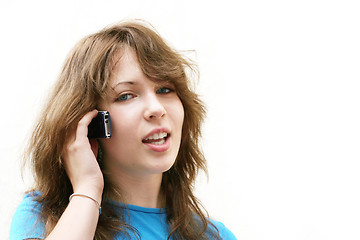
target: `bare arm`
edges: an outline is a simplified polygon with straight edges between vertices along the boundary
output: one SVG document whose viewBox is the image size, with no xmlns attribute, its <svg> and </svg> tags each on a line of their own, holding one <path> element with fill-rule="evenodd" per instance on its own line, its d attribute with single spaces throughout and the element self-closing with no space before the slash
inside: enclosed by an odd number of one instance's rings
<svg viewBox="0 0 360 240">
<path fill-rule="evenodd" d="M 67 174 L 68 175 L 75 193 L 84 194 L 90 196 L 96 200 L 101 204 L 102 194 L 104 182 L 102 173 L 96 159 L 98 145 L 95 140 L 90 142 L 87 136 L 87 128 L 92 119 L 97 115 L 97 110 L 88 113 L 79 121 L 76 132 L 66 140 L 64 148 L 62 152 L 62 156 Z M 99 216 L 99 209 L 95 201 L 85 197 L 76 196 L 71 199 L 69 204 L 55 227 L 46 239 L 50 240 L 63 239 L 73 240 L 78 239 L 84 240 L 89 239 L 93 239 L 97 225 Z"/>
<path fill-rule="evenodd" d="M 94 202 L 89 199 L 78 197 L 74 197 L 71 201 L 61 217 L 59 221 L 56 226 L 50 234 L 46 239 L 75 239 L 93 239 L 95 232 L 98 220 L 99 212 Z"/>
</svg>

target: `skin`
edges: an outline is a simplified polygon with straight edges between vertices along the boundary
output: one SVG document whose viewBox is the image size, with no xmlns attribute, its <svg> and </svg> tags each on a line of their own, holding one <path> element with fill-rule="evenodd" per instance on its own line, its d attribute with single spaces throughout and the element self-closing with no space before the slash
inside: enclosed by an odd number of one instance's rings
<svg viewBox="0 0 360 240">
<path fill-rule="evenodd" d="M 122 192 L 127 203 L 148 207 L 161 207 L 160 188 L 162 173 L 168 170 L 173 165 L 179 150 L 184 113 L 183 107 L 181 102 L 174 90 L 174 85 L 167 83 L 157 83 L 147 78 L 142 71 L 137 60 L 135 52 L 131 48 L 127 48 L 118 54 L 117 61 L 113 69 L 110 85 L 113 90 L 105 101 L 100 102 L 99 107 L 110 112 L 112 123 L 113 133 L 111 139 L 102 139 L 101 144 L 104 154 L 105 171 L 110 174 L 112 180 Z M 160 129 L 167 129 L 171 135 L 167 140 L 171 145 L 166 151 L 158 152 L 154 150 L 142 141 L 147 136 L 153 131 Z"/>
<path fill-rule="evenodd" d="M 126 203 L 150 208 L 161 207 L 165 205 L 160 189 L 163 172 L 167 171 L 174 163 L 179 150 L 184 113 L 182 104 L 176 93 L 173 85 L 169 83 L 157 83 L 147 78 L 141 70 L 134 51 L 129 48 L 124 48 L 116 57 L 110 82 L 111 89 L 107 98 L 99 103 L 99 108 L 110 112 L 113 130 L 112 138 L 100 140 L 101 147 L 104 151 L 104 160 L 105 171 L 110 175 L 110 181 L 121 190 Z M 87 137 L 87 128 L 92 119 L 97 115 L 98 110 L 93 110 L 85 115 L 78 123 L 76 131 L 66 140 L 62 155 L 66 171 L 72 184 L 75 193 L 80 193 L 88 195 L 96 199 L 100 204 L 104 185 L 103 175 L 97 162 L 96 155 L 99 146 L 96 140 L 89 141 Z M 92 200 L 82 197 L 73 197 L 54 229 L 46 239 L 93 239 L 97 224 L 99 213 L 97 206 Z M 155 151 L 159 146 L 152 146 L 142 140 L 156 129 L 166 129 L 170 135 L 166 141 L 169 146 L 159 151 Z"/>
</svg>

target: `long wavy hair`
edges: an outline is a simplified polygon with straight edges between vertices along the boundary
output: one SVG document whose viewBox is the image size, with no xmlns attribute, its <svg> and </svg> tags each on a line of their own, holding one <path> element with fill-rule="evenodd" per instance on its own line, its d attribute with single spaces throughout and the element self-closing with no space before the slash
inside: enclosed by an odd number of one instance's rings
<svg viewBox="0 0 360 240">
<path fill-rule="evenodd" d="M 165 195 L 167 217 L 170 228 L 169 238 L 178 239 L 214 239 L 219 238 L 218 230 L 208 219 L 208 214 L 199 201 L 193 194 L 194 183 L 199 170 L 207 171 L 205 158 L 199 146 L 199 139 L 201 135 L 201 127 L 205 114 L 205 109 L 204 105 L 192 88 L 192 78 L 197 75 L 197 66 L 187 58 L 167 45 L 150 24 L 140 21 L 127 21 L 106 28 L 81 40 L 69 54 L 58 79 L 32 134 L 26 154 L 26 159 L 30 161 L 34 175 L 35 185 L 33 190 L 42 192 L 36 199 L 42 208 L 41 217 L 46 227 L 46 236 L 50 233 L 55 226 L 69 202 L 69 197 L 72 193 L 72 186 L 63 166 L 61 151 L 68 133 L 74 130 L 79 120 L 88 112 L 97 107 L 100 100 L 105 98 L 109 90 L 109 83 L 115 55 L 122 47 L 130 47 L 135 51 L 142 70 L 147 77 L 154 81 L 170 81 L 175 85 L 176 91 L 184 107 L 184 118 L 180 148 L 175 162 L 171 169 L 164 173 L 161 187 Z M 118 234 L 129 237 L 132 232 L 136 235 L 136 230 L 124 222 L 126 212 L 117 210 L 106 200 L 107 196 L 119 194 L 104 173 L 105 184 L 102 209 L 95 235 L 95 239 L 111 239 Z"/>
</svg>

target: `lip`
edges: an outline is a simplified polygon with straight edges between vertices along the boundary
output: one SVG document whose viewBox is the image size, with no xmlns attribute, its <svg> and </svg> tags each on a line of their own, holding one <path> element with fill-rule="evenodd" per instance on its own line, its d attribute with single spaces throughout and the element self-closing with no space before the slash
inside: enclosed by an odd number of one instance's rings
<svg viewBox="0 0 360 240">
<path fill-rule="evenodd" d="M 170 138 L 171 140 L 170 131 L 166 128 L 156 128 L 158 129 L 154 129 L 146 135 L 143 139 L 143 140 L 147 138 L 156 133 L 159 133 L 164 132 L 168 134 L 168 136 L 166 139 L 165 143 L 160 145 L 153 144 L 149 143 L 142 143 L 144 144 L 151 150 L 157 152 L 162 152 L 167 151 L 170 147 Z"/>
</svg>

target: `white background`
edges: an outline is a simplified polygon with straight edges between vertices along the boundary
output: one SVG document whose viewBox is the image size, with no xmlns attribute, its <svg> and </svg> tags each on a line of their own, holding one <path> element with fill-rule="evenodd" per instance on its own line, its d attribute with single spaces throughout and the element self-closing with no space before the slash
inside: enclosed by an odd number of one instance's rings
<svg viewBox="0 0 360 240">
<path fill-rule="evenodd" d="M 1 76 L 0 99 L 2 106 L 0 121 L 1 142 L 0 147 L 1 156 L 0 181 L 2 195 L 0 199 L 0 239 L 7 239 L 12 214 L 21 200 L 23 192 L 31 183 L 26 174 L 23 182 L 20 172 L 21 153 L 37 114 L 40 110 L 48 90 L 57 76 L 67 53 L 80 38 L 101 29 L 107 25 L 128 18 L 140 18 L 149 21 L 172 46 L 180 50 L 197 50 L 192 56 L 200 65 L 201 79 L 198 89 L 208 107 L 208 116 L 204 129 L 203 147 L 209 163 L 209 182 L 201 175 L 197 187 L 197 193 L 212 217 L 223 222 L 238 238 L 247 240 L 360 239 L 360 112 L 360 86 L 360 9 L 356 1 L 342 0 L 302 0 L 194 1 L 190 0 L 174 1 L 149 1 L 145 0 L 123 1 L 68 1 L 13 0 L 0 3 L 0 58 Z"/>
</svg>

